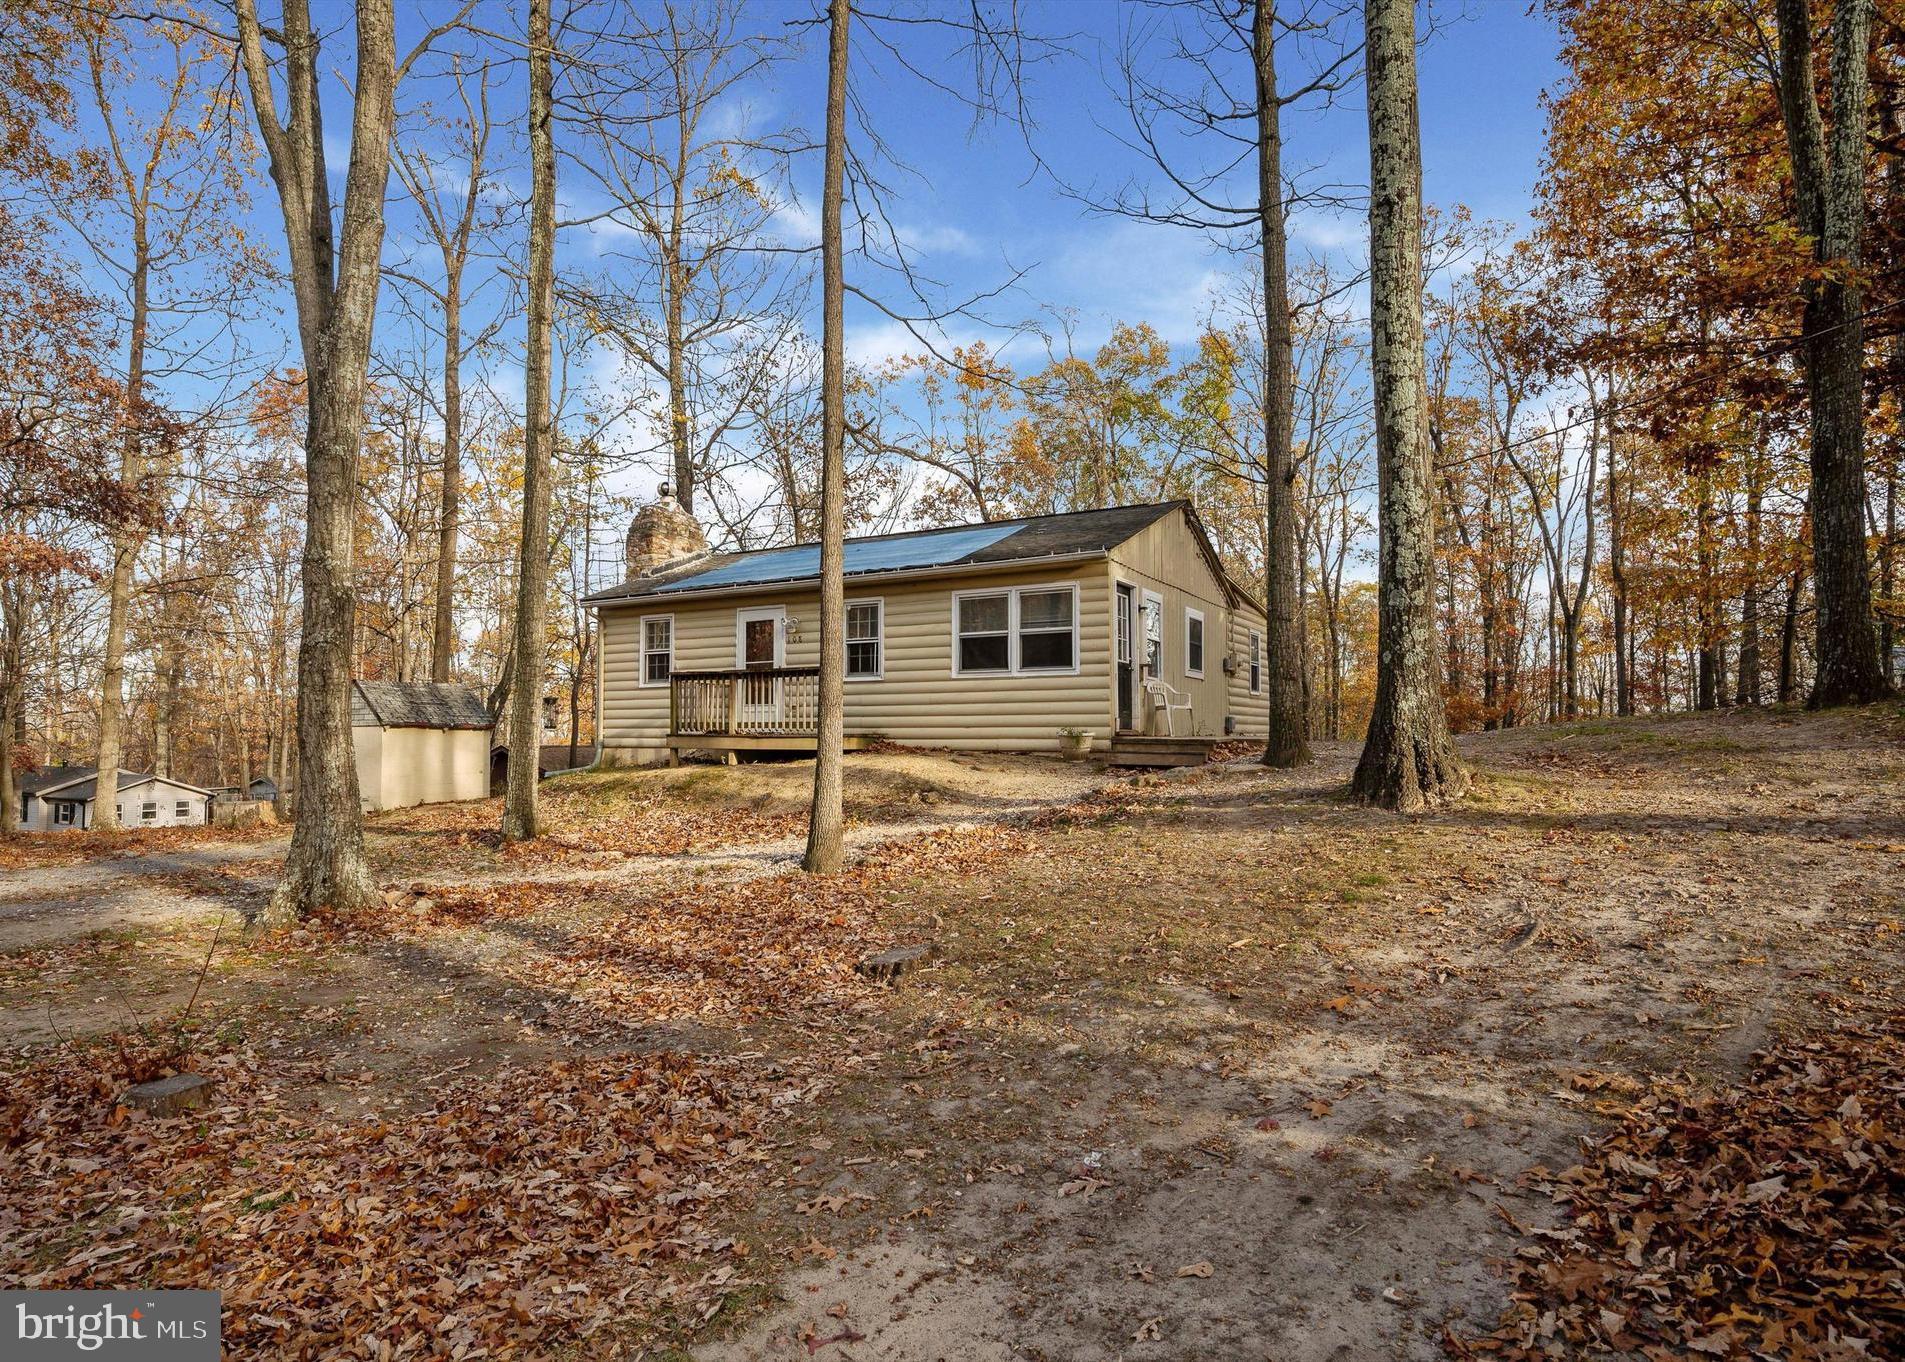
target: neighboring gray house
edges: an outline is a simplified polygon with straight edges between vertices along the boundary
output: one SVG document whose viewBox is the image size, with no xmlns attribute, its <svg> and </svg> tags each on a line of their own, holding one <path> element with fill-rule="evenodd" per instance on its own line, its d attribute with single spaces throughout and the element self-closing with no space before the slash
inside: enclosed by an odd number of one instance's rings
<svg viewBox="0 0 1905 1362">
<path fill-rule="evenodd" d="M 62 765 L 20 777 L 20 827 L 29 831 L 84 829 L 95 825 L 94 808 L 98 786 L 96 767 Z M 117 782 L 117 802 L 120 825 L 127 828 L 201 825 L 208 822 L 212 792 L 174 779 L 120 769 Z"/>
</svg>

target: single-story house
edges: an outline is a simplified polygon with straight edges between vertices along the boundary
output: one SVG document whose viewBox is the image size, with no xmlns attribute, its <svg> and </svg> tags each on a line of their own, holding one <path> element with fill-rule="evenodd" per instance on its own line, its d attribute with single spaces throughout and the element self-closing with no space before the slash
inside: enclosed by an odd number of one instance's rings
<svg viewBox="0 0 1905 1362">
<path fill-rule="evenodd" d="M 362 806 L 368 811 L 430 803 L 480 799 L 488 796 L 491 719 L 484 696 L 474 688 L 449 683 L 356 681 L 350 694 L 352 735 Z"/>
<path fill-rule="evenodd" d="M 975 750 L 1057 751 L 1062 731 L 1089 732 L 1091 748 L 1118 758 L 1151 743 L 1183 745 L 1266 732 L 1264 612 L 1226 573 L 1190 503 L 1176 500 L 850 539 L 845 546 L 845 727 L 849 747 L 874 739 Z M 605 767 L 672 759 L 680 750 L 814 750 L 817 720 L 819 546 L 711 553 L 691 518 L 665 495 L 639 512 L 629 534 L 626 581 L 587 599 L 599 619 L 597 726 Z"/>
<path fill-rule="evenodd" d="M 90 766 L 57 766 L 19 777 L 21 828 L 30 831 L 84 829 L 95 825 L 94 808 L 98 788 L 97 769 Z M 120 769 L 117 774 L 116 801 L 120 826 L 127 828 L 202 825 L 208 823 L 212 791 L 166 777 Z"/>
</svg>

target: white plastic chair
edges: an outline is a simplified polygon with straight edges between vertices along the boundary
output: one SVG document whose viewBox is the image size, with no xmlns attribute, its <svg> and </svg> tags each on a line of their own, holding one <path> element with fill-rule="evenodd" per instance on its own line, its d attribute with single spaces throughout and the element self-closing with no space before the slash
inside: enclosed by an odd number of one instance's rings
<svg viewBox="0 0 1905 1362">
<path fill-rule="evenodd" d="M 1147 678 L 1142 683 L 1143 690 L 1151 697 L 1154 708 L 1162 709 L 1166 717 L 1167 736 L 1175 736 L 1174 722 L 1172 716 L 1174 711 L 1181 711 L 1189 715 L 1192 710 L 1192 701 L 1188 693 L 1177 690 L 1159 678 Z"/>
</svg>

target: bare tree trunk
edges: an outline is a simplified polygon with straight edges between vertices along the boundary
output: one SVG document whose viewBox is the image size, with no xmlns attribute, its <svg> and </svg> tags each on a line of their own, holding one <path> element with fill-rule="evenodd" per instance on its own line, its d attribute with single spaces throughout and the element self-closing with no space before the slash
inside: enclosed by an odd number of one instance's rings
<svg viewBox="0 0 1905 1362">
<path fill-rule="evenodd" d="M 1799 230 L 1811 237 L 1820 271 L 1806 286 L 1802 326 L 1805 374 L 1811 417 L 1810 502 L 1813 542 L 1816 649 L 1816 674 L 1809 707 L 1869 703 L 1892 692 L 1878 661 L 1866 540 L 1863 386 L 1864 341 L 1862 259 L 1866 188 L 1868 63 L 1872 0 L 1837 0 L 1832 19 L 1831 93 L 1833 126 L 1828 147 L 1812 75 L 1813 44 L 1808 0 L 1776 0 L 1780 60 L 1779 97 L 1790 149 Z"/>
<path fill-rule="evenodd" d="M 1762 594 L 1761 533 L 1763 478 L 1760 450 L 1748 450 L 1746 474 L 1745 541 L 1745 583 L 1741 603 L 1741 628 L 1737 683 L 1737 703 L 1743 706 L 1758 706 L 1762 700 L 1762 674 L 1759 620 Z"/>
<path fill-rule="evenodd" d="M 1703 712 L 1719 708 L 1720 695 L 1719 664 L 1716 654 L 1719 643 L 1716 516 L 1710 474 L 1703 470 L 1695 474 L 1696 557 L 1697 694 L 1696 707 Z"/>
<path fill-rule="evenodd" d="M 23 573 L 18 578 L 0 583 L 0 836 L 17 829 L 20 816 L 19 796 L 14 769 L 14 747 L 24 725 L 25 690 L 24 683 L 25 631 L 33 599 Z"/>
<path fill-rule="evenodd" d="M 284 0 L 282 64 L 267 56 L 254 0 L 236 0 L 238 34 L 244 72 L 283 214 L 307 382 L 306 505 L 301 633 L 297 663 L 298 787 L 293 841 L 264 922 L 278 926 L 323 906 L 350 913 L 372 903 L 377 889 L 364 853 L 362 811 L 348 716 L 355 618 L 354 555 L 358 465 L 368 364 L 378 295 L 397 68 L 391 0 L 358 0 L 352 128 L 342 221 L 333 222 L 321 112 L 318 46 L 306 0 Z M 273 70 L 282 65 L 288 115 L 280 123 L 273 88 Z"/>
<path fill-rule="evenodd" d="M 1606 433 L 1607 443 L 1607 510 L 1609 565 L 1615 677 L 1616 711 L 1619 716 L 1631 716 L 1634 712 L 1632 665 L 1628 635 L 1628 590 L 1625 571 L 1625 521 L 1617 462 L 1615 402 L 1611 387 Z"/>
<path fill-rule="evenodd" d="M 1777 685 L 1777 701 L 1781 704 L 1790 704 L 1794 698 L 1797 686 L 1796 663 L 1798 607 L 1804 577 L 1803 568 L 1795 568 L 1790 578 L 1783 618 Z"/>
<path fill-rule="evenodd" d="M 1267 533 L 1266 577 L 1267 739 L 1262 761 L 1267 766 L 1285 768 L 1307 764 L 1311 759 L 1305 713 L 1296 475 L 1292 451 L 1293 339 L 1288 291 L 1279 104 L 1275 56 L 1275 0 L 1255 0 L 1252 35 L 1256 88 L 1258 200 L 1266 339 L 1264 408 Z"/>
<path fill-rule="evenodd" d="M 842 858 L 844 703 L 844 285 L 841 222 L 845 169 L 846 115 L 850 0 L 829 0 L 829 74 L 826 117 L 821 238 L 823 273 L 822 448 L 819 701 L 815 773 L 804 867 L 808 872 L 827 873 L 838 870 Z"/>
<path fill-rule="evenodd" d="M 142 536 L 132 525 L 115 526 L 110 539 L 114 558 L 109 583 L 108 618 L 103 652 L 96 766 L 100 774 L 99 795 L 94 802 L 93 827 L 110 830 L 119 827 L 117 800 L 106 793 L 117 788 L 115 773 L 122 763 L 125 641 L 133 571 Z M 123 434 L 120 481 L 131 494 L 144 474 L 142 441 L 144 364 L 149 316 L 150 247 L 144 202 L 137 194 L 131 194 L 128 206 L 132 219 L 130 278 L 131 300 L 125 396 L 126 429 Z"/>
<path fill-rule="evenodd" d="M 1369 0 L 1365 8 L 1368 111 L 1371 159 L 1370 226 L 1371 359 L 1378 455 L 1380 543 L 1377 688 L 1368 737 L 1351 786 L 1356 799 L 1407 813 L 1464 792 L 1469 776 L 1454 752 L 1438 682 L 1434 611 L 1433 505 L 1427 428 L 1422 255 L 1421 169 L 1415 62 L 1416 29 L 1413 0 Z"/>
<path fill-rule="evenodd" d="M 549 0 L 529 0 L 529 129 L 532 166 L 528 281 L 522 526 L 513 639 L 513 683 L 510 697 L 508 774 L 501 833 L 508 842 L 539 836 L 538 772 L 542 717 L 541 698 L 546 658 L 550 483 L 553 435 L 550 401 L 552 352 L 555 213 L 555 161 L 552 126 L 552 74 Z"/>
<path fill-rule="evenodd" d="M 444 322 L 443 428 L 441 453 L 438 543 L 435 570 L 435 595 L 431 650 L 431 679 L 436 682 L 449 682 L 455 647 L 454 603 L 460 523 L 462 423 L 461 358 L 461 264 L 447 283 L 443 312 Z"/>
<path fill-rule="evenodd" d="M 1885 525 L 1880 557 L 1880 592 L 1891 605 L 1891 612 L 1884 615 L 1881 632 L 1881 667 L 1890 679 L 1893 668 L 1893 658 L 1896 645 L 1896 629 L 1892 616 L 1898 609 L 1895 574 L 1899 535 L 1898 491 L 1899 487 L 1899 470 L 1895 466 L 1887 471 L 1885 483 Z M 1905 361 L 1905 341 L 1897 347 L 1901 353 L 1901 361 Z"/>
</svg>

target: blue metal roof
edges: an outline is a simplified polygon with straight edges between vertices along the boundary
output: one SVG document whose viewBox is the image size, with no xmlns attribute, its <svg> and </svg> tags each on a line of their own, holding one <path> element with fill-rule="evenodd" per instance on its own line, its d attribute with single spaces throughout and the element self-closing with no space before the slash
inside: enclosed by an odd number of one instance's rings
<svg viewBox="0 0 1905 1362">
<path fill-rule="evenodd" d="M 958 561 L 1020 531 L 1024 526 L 1015 523 L 969 527 L 877 539 L 850 541 L 845 544 L 844 572 L 848 575 L 944 565 Z M 820 571 L 820 550 L 818 544 L 749 554 L 701 573 L 692 573 L 655 589 L 656 595 L 718 587 L 793 581 L 817 577 Z"/>
</svg>

